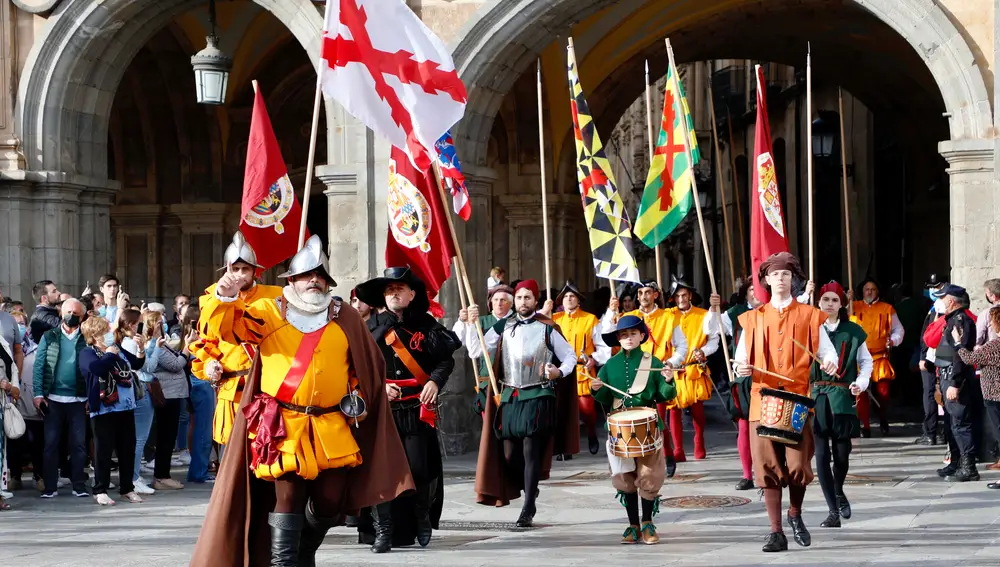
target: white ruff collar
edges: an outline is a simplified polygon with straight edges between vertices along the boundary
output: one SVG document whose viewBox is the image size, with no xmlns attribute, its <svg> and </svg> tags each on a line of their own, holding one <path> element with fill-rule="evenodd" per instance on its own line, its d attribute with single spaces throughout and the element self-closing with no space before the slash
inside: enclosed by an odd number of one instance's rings
<svg viewBox="0 0 1000 567">
<path fill-rule="evenodd" d="M 323 328 L 329 321 L 328 313 L 332 295 L 328 294 L 323 303 L 316 305 L 303 301 L 290 284 L 283 289 L 283 298 L 288 304 L 285 315 L 288 322 L 300 332 L 309 333 Z"/>
</svg>

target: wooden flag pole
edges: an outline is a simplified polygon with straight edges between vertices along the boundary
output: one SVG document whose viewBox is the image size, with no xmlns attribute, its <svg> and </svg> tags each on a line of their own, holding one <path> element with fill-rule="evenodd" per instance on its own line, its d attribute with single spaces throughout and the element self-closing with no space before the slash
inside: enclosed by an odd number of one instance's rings
<svg viewBox="0 0 1000 567">
<path fill-rule="evenodd" d="M 466 293 L 470 302 L 474 303 L 474 295 L 469 281 L 463 254 L 459 245 L 452 217 L 447 206 L 448 200 L 436 159 L 433 164 L 433 173 L 443 207 L 449 231 L 455 251 L 458 268 L 459 285 L 465 285 Z M 491 359 L 487 349 L 483 331 L 478 318 L 473 322 L 482 347 L 483 356 L 485 359 L 491 385 L 497 405 L 499 406 L 499 390 Z"/>
<path fill-rule="evenodd" d="M 317 79 L 310 136 L 306 173 L 298 240 L 298 249 L 301 250 L 304 245 L 311 190 L 315 166 L 315 152 L 317 143 L 322 96 L 322 81 L 324 64 L 322 60 L 317 75 Z"/>
<path fill-rule="evenodd" d="M 542 220 L 543 236 L 544 270 L 546 297 L 551 293 L 551 273 L 549 241 L 547 195 L 545 158 L 543 101 L 543 93 L 541 75 L 541 61 L 538 57 L 536 75 L 538 106 L 539 152 L 541 183 Z"/>
<path fill-rule="evenodd" d="M 746 260 L 746 246 L 745 233 L 740 195 L 740 190 L 737 177 L 737 171 L 735 157 L 735 149 L 733 132 L 732 127 L 732 117 L 727 108 L 727 121 L 730 149 L 730 157 L 732 177 L 733 190 L 735 201 L 737 222 L 739 231 L 738 238 L 740 244 L 741 276 L 748 276 Z"/>
<path fill-rule="evenodd" d="M 457 279 L 461 276 L 456 272 L 456 277 L 458 285 L 458 289 L 460 297 L 460 301 L 462 309 L 467 309 L 469 302 L 471 298 L 467 299 L 465 290 L 464 283 L 461 279 Z M 453 257 L 453 261 L 457 268 L 457 261 L 456 257 Z"/>
<path fill-rule="evenodd" d="M 848 281 L 848 289 L 853 290 L 852 244 L 851 237 L 850 207 L 849 203 L 845 137 L 844 118 L 843 91 L 842 87 L 838 88 L 839 100 L 840 128 L 840 138 L 843 184 L 844 216 L 845 216 L 846 232 L 847 267 Z"/>
<path fill-rule="evenodd" d="M 714 96 L 711 81 L 708 81 L 708 86 L 709 104 L 713 138 L 715 151 L 715 161 L 717 169 L 718 188 L 723 216 L 724 226 L 724 233 L 726 240 L 729 266 L 731 275 L 730 284 L 734 286 L 732 291 L 736 292 L 735 285 L 736 275 L 733 251 L 733 247 L 725 195 L 723 173 L 721 161 L 721 152 L 719 143 L 716 119 L 716 115 L 714 107 Z"/>
<path fill-rule="evenodd" d="M 809 280 L 815 283 L 815 251 L 813 198 L 814 168 L 812 132 L 812 79 L 811 56 L 811 44 L 807 44 L 806 91 L 806 110 L 808 127 L 807 132 L 807 200 L 808 229 Z M 814 305 L 814 294 L 810 294 L 809 303 Z"/>
<path fill-rule="evenodd" d="M 647 111 L 647 132 L 650 168 L 651 168 L 655 150 L 653 122 L 652 95 L 649 74 L 648 59 L 645 64 L 645 91 Z M 658 242 L 654 248 L 656 276 L 657 285 L 659 289 L 663 290 L 663 274 L 661 254 L 661 247 Z"/>
<path fill-rule="evenodd" d="M 680 118 L 682 126 L 685 151 L 691 171 L 691 185 L 699 226 L 710 282 L 713 294 L 718 294 L 710 250 L 695 177 L 693 170 L 693 164 L 690 135 L 686 114 L 682 112 Z M 720 341 L 723 351 L 729 381 L 733 382 L 734 378 L 729 351 L 722 326 L 720 310 L 712 309 L 716 314 L 720 337 Z M 669 69 L 675 83 L 675 92 L 680 93 L 679 83 L 680 79 L 675 65 L 673 53 L 669 38 L 665 39 L 668 55 Z M 682 102 L 678 99 L 677 104 Z"/>
</svg>

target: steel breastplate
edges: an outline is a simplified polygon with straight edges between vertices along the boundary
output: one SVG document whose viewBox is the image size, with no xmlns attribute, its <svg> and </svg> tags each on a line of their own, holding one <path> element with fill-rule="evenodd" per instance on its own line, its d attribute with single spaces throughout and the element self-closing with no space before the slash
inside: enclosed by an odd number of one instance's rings
<svg viewBox="0 0 1000 567">
<path fill-rule="evenodd" d="M 547 326 L 541 323 L 516 324 L 516 320 L 510 319 L 505 323 L 502 353 L 502 361 L 504 372 L 504 385 L 515 388 L 524 388 L 542 385 L 548 382 L 545 371 L 546 365 L 552 361 L 552 352 L 548 349 L 546 338 Z"/>
</svg>

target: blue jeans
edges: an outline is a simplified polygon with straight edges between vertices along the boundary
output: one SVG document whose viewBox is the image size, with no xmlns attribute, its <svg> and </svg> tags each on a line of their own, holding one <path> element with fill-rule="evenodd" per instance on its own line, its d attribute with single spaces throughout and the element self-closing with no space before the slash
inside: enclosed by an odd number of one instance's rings
<svg viewBox="0 0 1000 567">
<path fill-rule="evenodd" d="M 134 411 L 136 434 L 136 444 L 133 482 L 140 478 L 140 467 L 143 459 L 144 449 L 148 439 L 155 412 L 147 389 L 145 395 L 141 400 L 136 400 L 136 407 Z M 143 384 L 143 388 L 147 387 Z"/>
<path fill-rule="evenodd" d="M 205 482 L 208 478 L 208 471 L 212 445 L 213 420 L 215 407 L 215 393 L 210 383 L 204 380 L 192 379 L 190 398 L 194 410 L 191 418 L 194 424 L 190 452 L 191 458 L 187 478 L 188 482 Z"/>
<path fill-rule="evenodd" d="M 188 450 L 188 436 L 190 417 L 186 400 L 181 400 L 179 417 L 177 438 L 174 450 L 179 451 Z"/>
</svg>

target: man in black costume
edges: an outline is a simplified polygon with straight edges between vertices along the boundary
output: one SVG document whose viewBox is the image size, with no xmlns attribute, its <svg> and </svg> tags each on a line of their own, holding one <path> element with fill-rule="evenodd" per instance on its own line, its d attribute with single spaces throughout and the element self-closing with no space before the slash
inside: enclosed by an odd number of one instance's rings
<svg viewBox="0 0 1000 567">
<path fill-rule="evenodd" d="M 437 397 L 454 368 L 453 352 L 462 346 L 457 336 L 439 323 L 428 313 L 429 301 L 424 283 L 407 267 L 389 267 L 383 276 L 357 285 L 356 297 L 371 306 L 372 312 L 367 324 L 386 362 L 386 391 L 397 429 L 403 444 L 416 487 L 416 493 L 373 507 L 370 515 L 363 513 L 359 519 L 359 538 L 362 543 L 372 543 L 372 552 L 383 553 L 393 548 L 412 545 L 415 539 L 422 547 L 428 545 L 441 513 L 443 498 L 442 459 L 435 428 Z"/>
</svg>

